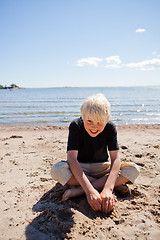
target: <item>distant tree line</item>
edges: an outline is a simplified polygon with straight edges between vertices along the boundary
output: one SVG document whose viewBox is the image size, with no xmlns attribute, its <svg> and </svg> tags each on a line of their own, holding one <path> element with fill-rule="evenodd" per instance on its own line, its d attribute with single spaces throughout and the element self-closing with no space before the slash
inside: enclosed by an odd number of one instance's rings
<svg viewBox="0 0 160 240">
<path fill-rule="evenodd" d="M 9 86 L 4 86 L 0 84 L 0 89 L 8 89 L 19 88 L 19 86 L 17 86 L 17 85 L 13 83 L 14 84 L 12 84 Z"/>
</svg>

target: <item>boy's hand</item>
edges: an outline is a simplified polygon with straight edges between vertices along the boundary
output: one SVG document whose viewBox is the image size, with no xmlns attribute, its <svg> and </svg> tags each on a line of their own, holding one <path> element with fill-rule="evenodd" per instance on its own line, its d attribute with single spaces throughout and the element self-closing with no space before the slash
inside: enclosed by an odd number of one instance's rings
<svg viewBox="0 0 160 240">
<path fill-rule="evenodd" d="M 102 210 L 101 203 L 102 205 L 102 200 L 100 195 L 98 191 L 94 189 L 93 191 L 92 191 L 87 194 L 86 194 L 88 202 L 94 211 L 100 211 Z"/>
<path fill-rule="evenodd" d="M 113 201 L 114 203 L 113 195 L 111 190 L 104 190 L 103 188 L 103 190 L 100 194 L 102 201 L 101 205 L 102 207 L 102 211 L 106 213 L 112 211 L 113 209 Z"/>
</svg>

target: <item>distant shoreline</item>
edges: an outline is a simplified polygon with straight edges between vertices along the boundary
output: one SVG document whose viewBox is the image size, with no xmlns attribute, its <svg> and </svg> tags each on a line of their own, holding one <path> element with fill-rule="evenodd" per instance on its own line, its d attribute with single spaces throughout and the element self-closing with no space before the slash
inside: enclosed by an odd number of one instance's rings
<svg viewBox="0 0 160 240">
<path fill-rule="evenodd" d="M 4 86 L 0 84 L 0 89 L 6 89 L 4 90 L 8 89 L 10 90 L 19 89 L 24 89 L 22 88 L 17 85 L 13 83 L 14 84 L 9 85 L 11 86 L 5 86 L 7 85 Z"/>
<path fill-rule="evenodd" d="M 61 88 L 144 88 L 142 87 L 149 88 L 160 88 L 160 85 L 150 85 L 146 86 L 61 86 L 57 87 L 59 86 L 53 87 L 6 87 L 0 88 L 0 90 L 3 89 L 1 90 L 5 89 L 5 90 L 7 89 L 11 90 L 18 89 L 46 89 Z"/>
<path fill-rule="evenodd" d="M 20 89 L 24 89 L 26 88 L 16 87 L 3 87 L 5 88 L 1 88 L 0 91 L 1 89 L 4 90 L 11 90 Z"/>
<path fill-rule="evenodd" d="M 48 87 L 31 87 L 19 88 L 22 89 L 46 89 L 61 88 L 144 88 L 142 87 L 149 88 L 160 88 L 160 85 L 149 85 L 147 86 L 64 86 Z"/>
</svg>

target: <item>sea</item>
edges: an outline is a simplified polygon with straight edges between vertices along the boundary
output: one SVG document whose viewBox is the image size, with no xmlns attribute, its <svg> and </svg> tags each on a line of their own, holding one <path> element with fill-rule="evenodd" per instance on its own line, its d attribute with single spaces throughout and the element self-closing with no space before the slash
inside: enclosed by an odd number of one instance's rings
<svg viewBox="0 0 160 240">
<path fill-rule="evenodd" d="M 112 115 L 111 119 L 116 125 L 139 124 L 160 124 L 160 86 L 155 87 L 70 87 L 48 88 L 37 88 L 15 89 L 14 90 L 4 89 L 0 89 L 0 126 L 25 126 L 23 125 L 31 126 L 68 126 L 72 120 L 80 116 L 80 107 L 85 98 L 94 94 L 101 93 L 105 95 L 111 104 L 111 111 Z"/>
</svg>

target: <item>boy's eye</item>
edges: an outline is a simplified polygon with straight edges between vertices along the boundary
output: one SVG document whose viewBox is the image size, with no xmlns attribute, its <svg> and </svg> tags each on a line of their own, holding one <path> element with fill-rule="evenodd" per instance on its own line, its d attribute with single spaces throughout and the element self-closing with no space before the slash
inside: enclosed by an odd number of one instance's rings
<svg viewBox="0 0 160 240">
<path fill-rule="evenodd" d="M 89 122 L 87 123 L 92 123 L 92 121 L 90 120 L 86 120 Z"/>
</svg>

